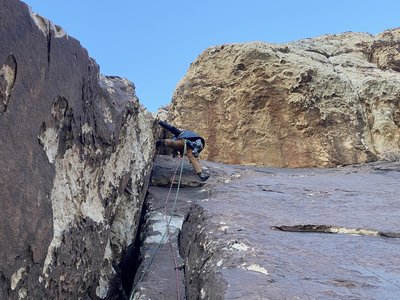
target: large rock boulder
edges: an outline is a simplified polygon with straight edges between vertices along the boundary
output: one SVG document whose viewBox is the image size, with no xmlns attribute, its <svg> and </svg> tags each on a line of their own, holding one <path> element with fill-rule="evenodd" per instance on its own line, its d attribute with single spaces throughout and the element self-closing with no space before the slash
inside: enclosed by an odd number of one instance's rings
<svg viewBox="0 0 400 300">
<path fill-rule="evenodd" d="M 228 163 L 250 164 L 295 167 L 318 166 L 330 166 L 359 163 L 395 155 L 400 152 L 400 55 L 398 49 L 400 45 L 400 29 L 394 29 L 375 36 L 359 33 L 346 33 L 338 35 L 328 35 L 280 45 L 259 42 L 218 46 L 207 49 L 192 63 L 186 75 L 177 86 L 173 96 L 170 119 L 176 126 L 197 131 L 206 138 L 207 144 L 202 156 L 206 159 Z"/>
<path fill-rule="evenodd" d="M 122 78 L 100 76 L 98 67 L 78 41 L 70 37 L 58 26 L 35 14 L 23 3 L 16 0 L 0 0 L 0 138 L 0 299 L 56 299 L 103 298 L 111 295 L 111 283 L 118 280 L 119 273 L 118 265 L 127 248 L 134 241 L 153 156 L 153 117 L 138 103 L 133 84 Z"/>
</svg>

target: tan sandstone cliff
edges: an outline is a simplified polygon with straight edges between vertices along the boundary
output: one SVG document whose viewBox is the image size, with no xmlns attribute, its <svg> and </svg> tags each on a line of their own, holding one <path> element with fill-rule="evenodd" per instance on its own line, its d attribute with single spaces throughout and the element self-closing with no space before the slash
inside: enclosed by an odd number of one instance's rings
<svg viewBox="0 0 400 300">
<path fill-rule="evenodd" d="M 170 120 L 179 127 L 197 131 L 208 140 L 201 158 L 228 163 L 249 164 L 292 167 L 329 166 L 359 163 L 395 155 L 400 152 L 400 29 L 394 29 L 375 36 L 363 33 L 345 33 L 338 35 L 329 35 L 283 44 L 270 44 L 258 42 L 217 46 L 205 50 L 191 65 L 186 75 L 176 87 L 170 111 Z"/>
</svg>

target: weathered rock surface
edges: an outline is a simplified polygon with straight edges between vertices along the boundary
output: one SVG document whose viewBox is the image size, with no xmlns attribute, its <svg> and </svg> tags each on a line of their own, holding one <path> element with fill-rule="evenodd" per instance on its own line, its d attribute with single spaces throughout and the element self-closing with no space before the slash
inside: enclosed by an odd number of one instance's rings
<svg viewBox="0 0 400 300">
<path fill-rule="evenodd" d="M 245 169 L 241 167 L 207 163 L 213 178 L 221 182 L 215 186 L 205 185 L 211 191 L 208 197 L 193 204 L 183 223 L 180 239 L 181 254 L 184 260 L 187 299 L 398 299 L 400 288 L 400 260 L 397 253 L 400 244 L 399 189 L 400 163 L 377 163 L 331 169 L 284 169 L 262 168 Z M 223 173 L 228 174 L 231 169 L 229 178 Z"/>
<path fill-rule="evenodd" d="M 400 163 L 381 162 L 330 169 L 282 169 L 228 165 L 202 161 L 202 165 L 211 176 L 209 180 L 196 187 L 191 166 L 185 162 L 183 169 L 182 184 L 174 210 L 173 205 L 176 189 L 175 183 L 168 200 L 169 185 L 181 159 L 157 155 L 146 205 L 145 226 L 143 231 L 142 262 L 136 275 L 136 291 L 132 299 L 176 299 L 178 285 L 181 299 L 271 299 L 397 299 L 400 285 L 400 264 L 397 253 L 400 241 L 400 223 L 398 197 L 399 193 Z M 184 272 L 178 271 L 179 282 L 177 286 L 173 254 L 179 266 L 183 260 Z M 170 217 L 170 237 L 173 245 L 172 253 L 166 233 L 166 225 Z M 175 252 L 179 244 L 180 253 Z"/>
<path fill-rule="evenodd" d="M 182 163 L 181 158 L 163 155 L 158 155 L 155 159 L 145 207 L 144 224 L 142 231 L 141 263 L 138 267 L 134 284 L 135 289 L 132 299 L 178 299 L 191 299 L 186 297 L 185 277 L 182 266 L 183 260 L 179 253 L 179 235 L 183 220 L 191 205 L 208 197 L 211 190 L 218 182 L 229 180 L 235 172 L 229 167 L 218 169 L 218 175 L 207 167 L 208 162 L 202 162 L 206 170 L 211 172 L 215 175 L 205 183 L 199 181 L 187 159 Z M 178 192 L 178 186 L 181 169 L 182 167 L 182 174 Z M 175 264 L 180 268 L 175 271 Z"/>
<path fill-rule="evenodd" d="M 0 299 L 57 299 L 102 298 L 118 294 L 119 286 L 112 286 L 111 282 L 118 281 L 119 273 L 118 265 L 128 246 L 135 238 L 141 208 L 152 163 L 153 151 L 153 121 L 151 115 L 140 106 L 132 84 L 123 78 L 100 76 L 98 66 L 76 40 L 70 37 L 58 26 L 31 12 L 24 3 L 14 0 L 0 0 L 0 156 Z"/>
<path fill-rule="evenodd" d="M 291 167 L 328 166 L 354 164 L 399 155 L 400 149 L 400 29 L 393 29 L 376 36 L 350 32 L 338 35 L 329 35 L 283 44 L 268 44 L 259 42 L 218 46 L 207 49 L 192 63 L 186 75 L 178 85 L 174 93 L 170 120 L 179 127 L 197 131 L 206 139 L 207 145 L 203 155 L 204 159 L 228 163 L 263 165 Z"/>
<path fill-rule="evenodd" d="M 179 254 L 178 236 L 184 217 L 192 203 L 208 196 L 207 190 L 203 188 L 204 183 L 199 182 L 194 173 L 191 166 L 186 159 L 182 162 L 182 158 L 172 158 L 172 156 L 159 156 L 155 159 L 145 207 L 144 225 L 142 231 L 141 263 L 136 274 L 135 283 L 134 299 L 178 299 L 186 299 L 185 295 L 184 274 L 182 269 L 175 270 L 175 266 L 181 266 L 183 261 Z M 182 173 L 178 192 L 177 187 L 179 182 L 181 167 Z"/>
</svg>

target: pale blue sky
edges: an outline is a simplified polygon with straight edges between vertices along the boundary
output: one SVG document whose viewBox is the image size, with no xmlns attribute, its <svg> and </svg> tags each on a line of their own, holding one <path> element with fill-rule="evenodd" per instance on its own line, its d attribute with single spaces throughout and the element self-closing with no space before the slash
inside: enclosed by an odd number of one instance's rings
<svg viewBox="0 0 400 300">
<path fill-rule="evenodd" d="M 125 77 L 134 82 L 140 102 L 150 111 L 155 112 L 161 106 L 170 103 L 173 91 L 176 85 L 186 72 L 191 62 L 208 47 L 222 44 L 255 41 L 278 43 L 327 34 L 333 34 L 347 31 L 377 33 L 400 26 L 400 1 L 396 0 L 305 0 L 301 1 L 235 0 L 204 0 L 198 1 L 184 0 L 146 0 L 141 1 L 127 0 L 108 1 L 104 0 L 24 0 L 36 12 L 58 24 L 70 35 L 78 39 L 100 66 L 102 74 Z"/>
</svg>

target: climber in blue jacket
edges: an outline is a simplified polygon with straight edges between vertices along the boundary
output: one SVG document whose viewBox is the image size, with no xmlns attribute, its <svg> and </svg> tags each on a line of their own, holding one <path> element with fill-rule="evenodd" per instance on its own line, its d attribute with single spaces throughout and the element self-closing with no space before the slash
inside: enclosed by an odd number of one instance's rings
<svg viewBox="0 0 400 300">
<path fill-rule="evenodd" d="M 201 181 L 206 181 L 209 177 L 209 175 L 204 174 L 201 166 L 198 160 L 198 156 L 203 149 L 205 145 L 205 140 L 195 132 L 185 130 L 181 130 L 171 125 L 164 121 L 159 121 L 159 125 L 169 131 L 174 135 L 174 139 L 167 139 L 161 140 L 157 142 L 157 148 L 163 144 L 168 147 L 176 150 L 182 153 L 184 152 L 185 140 L 187 145 L 186 150 L 186 154 L 194 169 Z"/>
</svg>

